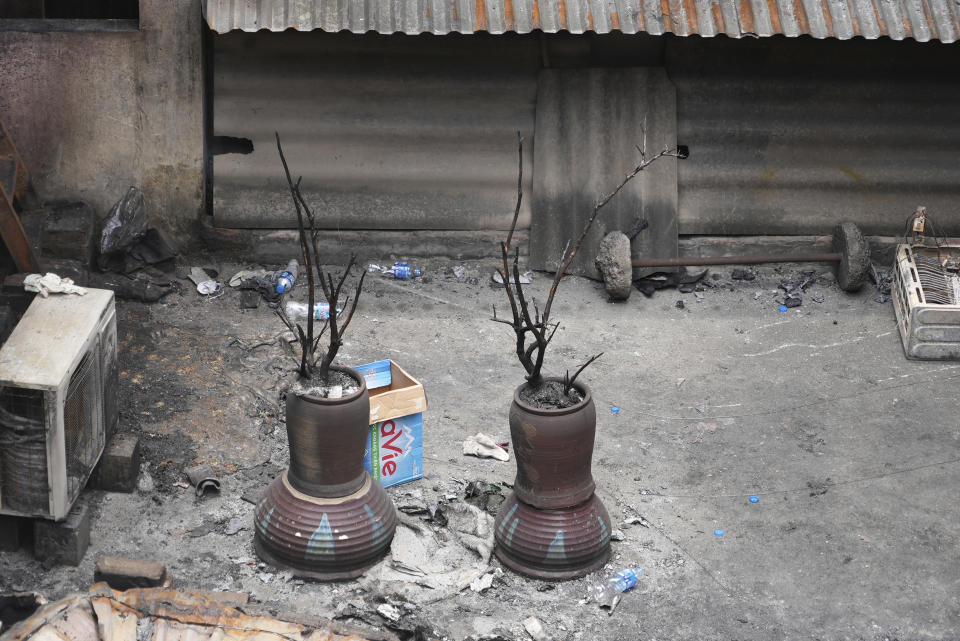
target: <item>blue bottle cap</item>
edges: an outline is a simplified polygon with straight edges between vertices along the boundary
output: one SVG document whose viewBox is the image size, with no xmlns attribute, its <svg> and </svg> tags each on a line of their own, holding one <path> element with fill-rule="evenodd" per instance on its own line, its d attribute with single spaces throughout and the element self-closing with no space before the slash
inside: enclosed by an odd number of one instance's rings
<svg viewBox="0 0 960 641">
<path fill-rule="evenodd" d="M 714 535 L 718 537 L 723 537 L 725 533 L 723 529 L 715 529 L 714 531 Z"/>
<path fill-rule="evenodd" d="M 616 406 L 614 406 L 610 408 L 610 412 L 613 414 L 619 414 L 620 412 L 620 408 Z"/>
<path fill-rule="evenodd" d="M 779 306 L 779 310 L 780 312 L 784 312 L 788 311 L 788 310 L 787 306 L 783 305 L 781 305 Z"/>
<path fill-rule="evenodd" d="M 759 497 L 754 495 L 749 496 L 749 500 L 751 503 L 755 503 L 759 502 Z"/>
</svg>

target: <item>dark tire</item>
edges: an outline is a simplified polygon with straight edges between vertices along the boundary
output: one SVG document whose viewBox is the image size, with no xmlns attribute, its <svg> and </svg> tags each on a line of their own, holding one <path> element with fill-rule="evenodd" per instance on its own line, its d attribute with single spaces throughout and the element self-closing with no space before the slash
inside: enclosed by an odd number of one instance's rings
<svg viewBox="0 0 960 641">
<path fill-rule="evenodd" d="M 866 281 L 870 266 L 870 249 L 869 244 L 858 227 L 854 223 L 844 222 L 836 226 L 833 239 L 834 251 L 841 254 L 841 259 L 837 267 L 837 282 L 841 289 L 848 292 L 858 292 Z"/>
</svg>

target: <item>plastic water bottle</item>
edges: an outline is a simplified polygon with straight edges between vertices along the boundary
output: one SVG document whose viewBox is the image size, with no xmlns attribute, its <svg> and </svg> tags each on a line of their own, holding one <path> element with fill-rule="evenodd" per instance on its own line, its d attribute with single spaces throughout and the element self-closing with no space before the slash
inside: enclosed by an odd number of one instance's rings
<svg viewBox="0 0 960 641">
<path fill-rule="evenodd" d="M 643 570 L 638 568 L 627 568 L 616 573 L 608 580 L 608 584 L 619 592 L 626 592 L 637 584 L 639 577 L 643 575 Z"/>
<path fill-rule="evenodd" d="M 602 584 L 594 585 L 591 590 L 594 600 L 603 608 L 608 609 L 611 615 L 621 600 L 622 593 L 628 591 L 637 584 L 639 577 L 643 575 L 643 570 L 638 568 L 627 568 L 616 573 Z"/>
<path fill-rule="evenodd" d="M 407 261 L 397 261 L 390 267 L 385 269 L 383 273 L 387 275 L 392 275 L 395 279 L 406 280 L 421 276 L 421 270 L 415 267 L 411 267 Z"/>
<path fill-rule="evenodd" d="M 305 319 L 307 316 L 308 304 L 296 301 L 288 301 L 285 305 L 285 310 L 288 317 L 294 319 Z M 321 301 L 314 304 L 314 319 L 321 321 L 329 320 L 329 303 L 325 301 Z M 338 316 L 343 310 L 338 308 L 337 312 Z"/>
<path fill-rule="evenodd" d="M 298 263 L 295 258 L 288 263 L 287 269 L 278 274 L 276 278 L 276 294 L 285 294 L 292 289 L 298 275 Z"/>
</svg>

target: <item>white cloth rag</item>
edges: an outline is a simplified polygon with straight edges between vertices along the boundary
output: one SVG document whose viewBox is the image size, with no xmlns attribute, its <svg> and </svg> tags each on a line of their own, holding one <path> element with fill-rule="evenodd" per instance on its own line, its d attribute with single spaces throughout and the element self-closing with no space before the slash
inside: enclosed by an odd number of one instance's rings
<svg viewBox="0 0 960 641">
<path fill-rule="evenodd" d="M 463 444 L 463 454 L 475 456 L 483 458 L 493 458 L 502 461 L 509 461 L 509 453 L 501 447 L 490 437 L 482 433 L 479 433 L 466 439 Z"/>
<path fill-rule="evenodd" d="M 48 297 L 50 293 L 59 293 L 84 295 L 87 293 L 87 289 L 75 285 L 72 279 L 68 278 L 63 278 L 53 273 L 46 273 L 45 275 L 35 274 L 28 274 L 24 280 L 24 287 L 25 291 L 34 292 L 38 293 L 44 298 Z"/>
</svg>

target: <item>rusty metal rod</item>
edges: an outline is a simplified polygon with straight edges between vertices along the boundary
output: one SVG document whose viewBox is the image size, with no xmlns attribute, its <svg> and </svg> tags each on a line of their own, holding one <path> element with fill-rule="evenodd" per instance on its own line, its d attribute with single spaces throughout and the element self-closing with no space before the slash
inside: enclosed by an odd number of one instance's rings
<svg viewBox="0 0 960 641">
<path fill-rule="evenodd" d="M 843 258 L 841 253 L 810 253 L 809 254 L 765 255 L 735 256 L 701 257 L 655 258 L 634 258 L 630 263 L 634 267 L 700 266 L 776 263 L 827 262 L 838 262 Z"/>
</svg>

